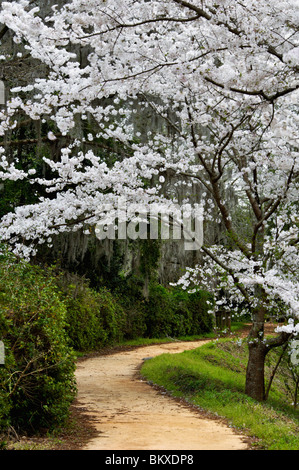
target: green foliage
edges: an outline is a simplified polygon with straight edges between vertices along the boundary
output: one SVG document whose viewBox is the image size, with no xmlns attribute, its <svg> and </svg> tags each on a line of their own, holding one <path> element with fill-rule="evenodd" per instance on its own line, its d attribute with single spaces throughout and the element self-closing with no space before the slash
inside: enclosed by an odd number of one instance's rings
<svg viewBox="0 0 299 470">
<path fill-rule="evenodd" d="M 192 328 L 193 334 L 197 333 L 201 333 L 210 332 L 213 327 L 213 321 L 212 317 L 208 312 L 213 304 L 214 300 L 212 295 L 208 292 L 203 290 L 197 290 L 196 292 L 189 294 L 185 293 L 186 297 L 186 304 L 188 309 L 192 315 Z"/>
<path fill-rule="evenodd" d="M 190 294 L 178 289 L 168 289 L 158 284 L 154 284 L 150 286 L 149 298 L 146 308 L 148 335 L 157 337 L 168 336 L 181 336 L 198 334 L 211 331 L 213 325 L 211 315 L 207 312 L 210 308 L 207 301 L 211 301 L 211 296 L 207 292 L 201 291 Z"/>
<path fill-rule="evenodd" d="M 5 428 L 10 424 L 16 428 L 34 430 L 47 429 L 61 424 L 67 418 L 70 404 L 76 393 L 74 374 L 75 367 L 74 354 L 68 344 L 65 328 L 66 309 L 60 298 L 52 278 L 44 274 L 40 268 L 32 266 L 28 263 L 16 260 L 12 255 L 5 254 L 0 257 L 0 337 L 5 346 L 5 365 L 0 370 L 0 427 Z"/>
<path fill-rule="evenodd" d="M 121 305 L 125 312 L 126 319 L 126 323 L 124 327 L 124 337 L 127 339 L 134 339 L 145 336 L 147 331 L 146 318 L 146 303 L 142 293 L 143 285 L 143 281 L 139 278 L 133 275 L 126 278 L 123 276 L 119 276 L 119 281 L 117 287 L 114 291 L 114 295 L 120 305 Z"/>
<path fill-rule="evenodd" d="M 56 281 L 62 293 L 62 297 L 67 311 L 67 322 L 66 331 L 70 339 L 72 347 L 79 351 L 88 351 L 101 348 L 116 341 L 120 341 L 123 337 L 126 322 L 124 310 L 109 291 L 103 287 L 97 290 L 90 288 L 87 281 L 75 275 L 68 275 L 68 277 L 58 277 Z"/>
<path fill-rule="evenodd" d="M 140 251 L 140 272 L 143 277 L 148 277 L 150 280 L 154 276 L 158 267 L 158 263 L 160 258 L 160 241 L 158 240 L 145 239 L 139 241 Z"/>
<path fill-rule="evenodd" d="M 200 291 L 190 294 L 178 288 L 167 288 L 154 281 L 150 282 L 148 297 L 145 299 L 143 295 L 143 280 L 136 276 L 129 276 L 126 278 L 123 277 L 114 293 L 118 300 L 125 310 L 126 318 L 125 339 L 135 339 L 140 336 L 151 338 L 176 337 L 190 335 L 196 335 L 212 331 L 213 325 L 213 321 L 212 317 L 208 312 L 213 301 L 212 296 L 208 293 L 204 291 Z"/>
<path fill-rule="evenodd" d="M 149 299 L 147 303 L 146 313 L 147 317 L 147 332 L 150 337 L 175 336 L 191 334 L 191 316 L 184 302 L 177 302 L 171 291 L 160 285 L 151 285 L 150 288 Z"/>
<path fill-rule="evenodd" d="M 213 297 L 208 292 L 200 291 L 191 294 L 178 288 L 166 288 L 154 280 L 149 283 L 149 291 L 147 299 L 143 294 L 143 278 L 132 275 L 127 277 L 120 277 L 117 288 L 113 292 L 114 296 L 124 309 L 126 317 L 126 323 L 124 333 L 124 339 L 135 339 L 139 337 L 158 338 L 162 338 L 167 336 L 174 337 L 192 335 L 196 335 L 209 332 L 213 329 L 213 321 L 212 317 L 208 312 L 211 308 L 213 301 Z"/>
</svg>

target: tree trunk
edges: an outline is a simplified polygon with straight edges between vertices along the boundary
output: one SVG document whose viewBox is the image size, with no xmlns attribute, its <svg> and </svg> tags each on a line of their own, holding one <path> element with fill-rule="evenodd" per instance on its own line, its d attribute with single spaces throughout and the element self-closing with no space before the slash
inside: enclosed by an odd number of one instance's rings
<svg viewBox="0 0 299 470">
<path fill-rule="evenodd" d="M 252 340 L 249 345 L 249 356 L 246 373 L 246 380 L 245 393 L 250 397 L 258 401 L 265 401 L 265 379 L 264 375 L 265 363 L 265 358 L 267 353 L 267 349 L 262 341 L 258 340 Z"/>
<path fill-rule="evenodd" d="M 249 355 L 246 373 L 246 378 L 245 393 L 250 397 L 258 401 L 262 401 L 266 400 L 265 385 L 265 378 L 264 374 L 265 366 L 265 359 L 268 352 L 273 348 L 284 345 L 289 340 L 292 335 L 289 333 L 282 332 L 279 336 L 265 340 L 264 342 L 264 328 L 265 314 L 266 312 L 265 307 L 262 303 L 261 306 L 254 311 L 252 327 L 248 337 L 248 341 Z"/>
<path fill-rule="evenodd" d="M 246 373 L 246 378 L 245 393 L 250 397 L 261 402 L 265 400 L 265 379 L 264 375 L 265 363 L 265 358 L 268 350 L 264 342 L 264 326 L 266 310 L 264 304 L 261 302 L 260 306 L 254 311 L 252 327 L 248 337 L 249 356 Z M 259 292 L 259 288 L 257 288 L 256 292 L 259 298 L 263 299 L 263 292 Z"/>
</svg>

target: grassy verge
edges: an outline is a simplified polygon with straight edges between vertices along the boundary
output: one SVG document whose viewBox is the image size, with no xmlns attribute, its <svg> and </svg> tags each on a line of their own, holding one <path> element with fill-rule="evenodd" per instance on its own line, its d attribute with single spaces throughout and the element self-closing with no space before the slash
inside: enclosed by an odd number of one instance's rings
<svg viewBox="0 0 299 470">
<path fill-rule="evenodd" d="M 214 332 L 209 332 L 211 333 L 205 333 L 198 335 L 180 336 L 176 338 L 171 337 L 155 338 L 139 338 L 132 340 L 127 340 L 117 344 L 119 345 L 117 346 L 145 346 L 149 345 L 167 343 L 171 343 L 175 341 L 194 341 L 206 338 L 208 339 L 211 338 L 215 338 L 215 335 L 216 336 Z"/>
<path fill-rule="evenodd" d="M 148 338 L 140 337 L 136 339 L 128 340 L 123 341 L 117 344 L 117 346 L 145 346 L 155 344 L 168 343 L 176 341 L 194 341 L 204 339 L 214 339 L 219 338 L 222 336 L 227 336 L 227 334 L 234 334 L 239 332 L 243 330 L 246 325 L 246 323 L 239 321 L 232 322 L 230 333 L 224 330 L 213 330 L 209 332 L 193 335 L 179 336 L 174 338 L 169 336 L 160 338 Z"/>
<path fill-rule="evenodd" d="M 195 350 L 184 352 L 180 354 L 165 354 L 145 362 L 142 368 L 141 373 L 146 379 L 166 389 L 174 396 L 183 398 L 202 409 L 209 411 L 228 420 L 229 424 L 243 431 L 249 436 L 257 438 L 259 447 L 268 450 L 299 450 L 299 432 L 298 412 L 292 408 L 286 389 L 281 385 L 286 383 L 285 370 L 282 375 L 278 372 L 275 382 L 272 387 L 268 401 L 264 403 L 258 403 L 248 397 L 243 393 L 245 382 L 245 374 L 247 359 L 246 347 L 233 340 L 224 339 L 204 345 Z M 266 374 L 269 375 L 275 361 L 275 356 L 268 362 Z"/>
</svg>

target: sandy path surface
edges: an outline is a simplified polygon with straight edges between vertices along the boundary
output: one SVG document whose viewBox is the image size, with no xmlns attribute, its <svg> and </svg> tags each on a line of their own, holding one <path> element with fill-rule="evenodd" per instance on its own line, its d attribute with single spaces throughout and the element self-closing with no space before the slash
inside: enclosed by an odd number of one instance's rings
<svg viewBox="0 0 299 470">
<path fill-rule="evenodd" d="M 148 346 L 114 354 L 95 357 L 84 360 L 78 364 L 76 374 L 78 389 L 78 406 L 83 407 L 92 418 L 98 432 L 98 437 L 92 438 L 83 450 L 236 450 L 248 449 L 248 445 L 245 441 L 244 436 L 238 435 L 230 428 L 217 420 L 206 418 L 199 412 L 156 390 L 144 381 L 140 380 L 137 373 L 144 359 L 164 353 L 177 353 L 187 349 L 194 349 L 205 342 L 181 342 L 175 343 Z"/>
</svg>

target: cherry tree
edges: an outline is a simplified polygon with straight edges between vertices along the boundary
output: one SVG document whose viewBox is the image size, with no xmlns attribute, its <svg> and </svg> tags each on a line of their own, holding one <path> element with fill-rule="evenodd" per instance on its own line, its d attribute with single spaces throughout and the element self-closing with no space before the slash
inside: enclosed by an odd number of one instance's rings
<svg viewBox="0 0 299 470">
<path fill-rule="evenodd" d="M 272 348 L 283 344 L 298 333 L 299 295 L 298 270 L 298 180 L 299 16 L 297 1 L 255 0 L 210 2 L 203 0 L 166 0 L 158 1 L 136 0 L 72 0 L 60 8 L 54 6 L 50 15 L 43 19 L 33 1 L 2 2 L 0 22 L 14 34 L 14 40 L 27 54 L 47 66 L 48 76 L 41 76 L 24 86 L 11 90 L 11 98 L 0 114 L 0 136 L 13 131 L 19 111 L 33 120 L 41 120 L 49 126 L 48 141 L 54 141 L 57 133 L 68 138 L 68 144 L 62 149 L 59 161 L 45 160 L 52 172 L 52 178 L 37 178 L 33 171 L 16 170 L 14 162 L 7 158 L 5 144 L 1 149 L 1 178 L 14 180 L 25 178 L 44 187 L 46 194 L 35 204 L 19 207 L 2 218 L 0 231 L 1 239 L 11 244 L 15 252 L 29 257 L 40 243 L 51 243 L 51 238 L 60 232 L 95 225 L 105 204 L 116 208 L 118 197 L 125 196 L 131 205 L 142 202 L 146 207 L 162 202 L 170 207 L 177 202 L 162 190 L 166 175 L 175 175 L 183 182 L 196 180 L 201 187 L 206 230 L 213 224 L 220 224 L 225 234 L 223 241 L 213 246 L 203 245 L 204 264 L 190 268 L 177 283 L 188 289 L 205 286 L 221 292 L 215 307 L 231 309 L 238 304 L 252 316 L 252 328 L 248 338 L 249 352 L 245 393 L 259 400 L 264 400 L 264 363 L 266 355 Z M 139 136 L 134 124 L 137 110 L 148 110 L 165 125 Z M 116 142 L 116 158 L 113 166 L 91 149 L 83 151 L 83 144 L 99 140 Z M 278 336 L 269 340 L 264 339 L 264 320 L 275 310 L 289 320 L 280 328 Z M 93 130 L 86 136 L 75 135 L 79 119 L 94 122 Z M 87 63 L 83 65 L 78 61 L 81 48 L 89 49 Z"/>
</svg>

